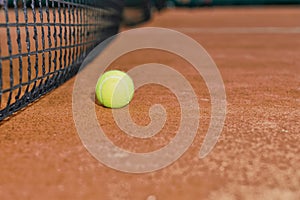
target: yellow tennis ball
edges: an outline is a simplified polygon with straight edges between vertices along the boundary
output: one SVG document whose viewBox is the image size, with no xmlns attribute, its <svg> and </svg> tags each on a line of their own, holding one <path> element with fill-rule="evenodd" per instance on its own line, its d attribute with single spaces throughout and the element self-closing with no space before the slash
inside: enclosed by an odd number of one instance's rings
<svg viewBox="0 0 300 200">
<path fill-rule="evenodd" d="M 114 70 L 106 72 L 98 78 L 98 80 L 95 91 L 97 100 L 104 106 L 110 108 L 120 108 L 125 106 L 130 103 L 133 97 L 134 93 L 134 84 L 130 76 L 123 72 L 118 70 Z"/>
</svg>

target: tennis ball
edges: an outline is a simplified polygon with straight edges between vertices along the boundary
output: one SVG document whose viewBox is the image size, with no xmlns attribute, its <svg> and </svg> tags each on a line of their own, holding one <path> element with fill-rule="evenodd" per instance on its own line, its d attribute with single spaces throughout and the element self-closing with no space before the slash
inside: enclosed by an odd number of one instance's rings
<svg viewBox="0 0 300 200">
<path fill-rule="evenodd" d="M 117 70 L 113 70 L 111 71 L 105 72 L 98 80 L 95 91 L 97 100 L 104 106 L 110 108 L 120 108 L 125 106 L 130 103 L 133 97 L 134 93 L 134 84 L 131 78 L 125 73 L 121 71 Z"/>
</svg>

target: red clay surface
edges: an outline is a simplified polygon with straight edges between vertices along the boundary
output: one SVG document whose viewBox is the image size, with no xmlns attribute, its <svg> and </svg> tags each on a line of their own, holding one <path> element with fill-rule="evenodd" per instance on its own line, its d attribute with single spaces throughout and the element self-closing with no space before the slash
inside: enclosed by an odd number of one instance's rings
<svg viewBox="0 0 300 200">
<path fill-rule="evenodd" d="M 127 70 L 142 63 L 155 62 L 166 64 L 173 67 L 185 75 L 195 89 L 201 109 L 201 123 L 193 144 L 179 160 L 162 170 L 146 174 L 129 174 L 113 170 L 103 165 L 91 156 L 83 146 L 77 134 L 72 115 L 72 99 L 73 79 L 0 125 L 0 199 L 6 199 L 160 199 L 300 199 L 300 134 L 300 58 L 299 54 L 300 50 L 300 8 L 272 8 L 211 8 L 187 10 L 168 10 L 156 16 L 153 21 L 145 25 L 180 29 L 203 45 L 216 62 L 223 77 L 227 93 L 228 111 L 224 128 L 220 139 L 212 152 L 205 159 L 199 159 L 198 154 L 209 123 L 210 105 L 208 92 L 202 79 L 186 61 L 175 55 L 152 50 L 144 50 L 131 53 L 120 58 L 110 66 L 114 69 Z M 168 113 L 168 120 L 163 130 L 156 136 L 148 140 L 139 140 L 128 137 L 116 127 L 110 110 L 96 105 L 98 119 L 104 130 L 110 130 L 108 137 L 118 146 L 136 152 L 152 151 L 166 145 L 174 136 L 179 125 L 180 111 L 175 97 L 170 91 L 158 86 L 145 86 L 137 91 L 134 99 L 130 105 L 131 116 L 139 125 L 149 124 L 148 108 L 154 103 L 163 103 Z M 238 31 L 244 27 L 243 33 Z"/>
</svg>

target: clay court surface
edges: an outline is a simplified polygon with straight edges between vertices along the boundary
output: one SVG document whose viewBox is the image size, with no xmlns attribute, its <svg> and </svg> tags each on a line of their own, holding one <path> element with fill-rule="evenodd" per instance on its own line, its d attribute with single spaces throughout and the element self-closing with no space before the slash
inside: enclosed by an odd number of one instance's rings
<svg viewBox="0 0 300 200">
<path fill-rule="evenodd" d="M 208 91 L 203 80 L 188 62 L 173 54 L 156 50 L 142 50 L 130 53 L 117 59 L 109 68 L 127 71 L 137 65 L 151 62 L 162 63 L 172 67 L 184 75 L 191 84 L 196 92 L 201 110 L 201 122 L 195 140 L 186 153 L 173 164 L 159 171 L 143 174 L 132 174 L 120 172 L 109 168 L 99 162 L 88 153 L 78 136 L 72 116 L 72 92 L 75 79 L 71 80 L 9 119 L 0 123 L 0 199 L 6 200 L 15 199 L 86 199 L 145 199 L 171 199 L 175 200 L 204 199 L 300 199 L 300 78 L 300 7 L 251 7 L 249 8 L 214 8 L 167 10 L 155 16 L 153 20 L 143 26 L 158 26 L 178 30 L 198 41 L 208 52 L 217 64 L 225 84 L 228 104 L 226 121 L 220 139 L 211 153 L 203 159 L 199 159 L 198 154 L 207 130 L 210 118 L 210 100 Z M 148 85 L 137 90 L 134 99 L 130 105 L 130 110 L 133 120 L 140 125 L 146 125 L 150 122 L 148 111 L 152 104 L 159 103 L 164 105 L 169 115 L 163 130 L 149 140 L 128 137 L 116 126 L 110 110 L 95 104 L 99 122 L 109 138 L 118 146 L 134 152 L 149 152 L 165 146 L 172 140 L 179 125 L 180 115 L 180 108 L 175 96 L 167 89 L 156 85 Z"/>
</svg>

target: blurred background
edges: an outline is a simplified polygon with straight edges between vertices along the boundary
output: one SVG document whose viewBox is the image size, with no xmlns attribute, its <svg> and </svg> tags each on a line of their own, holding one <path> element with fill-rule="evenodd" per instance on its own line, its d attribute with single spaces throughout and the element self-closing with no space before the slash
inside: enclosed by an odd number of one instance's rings
<svg viewBox="0 0 300 200">
<path fill-rule="evenodd" d="M 152 17 L 153 12 L 160 11 L 166 8 L 185 7 L 191 8 L 195 7 L 212 6 L 257 6 L 262 5 L 260 6 L 269 5 L 295 5 L 300 4 L 300 0 L 125 0 L 125 7 L 123 17 L 123 24 L 129 26 L 134 26 L 141 23 L 148 21 Z"/>
</svg>

